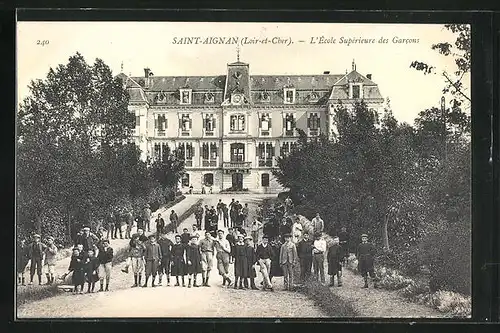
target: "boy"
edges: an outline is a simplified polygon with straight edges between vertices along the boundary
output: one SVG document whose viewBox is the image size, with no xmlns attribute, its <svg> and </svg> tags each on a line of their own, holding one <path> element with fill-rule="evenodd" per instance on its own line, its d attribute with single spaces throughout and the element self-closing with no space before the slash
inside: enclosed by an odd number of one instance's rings
<svg viewBox="0 0 500 333">
<path fill-rule="evenodd" d="M 229 242 L 231 250 L 230 255 L 229 262 L 231 265 L 234 261 L 234 247 L 237 240 L 236 239 L 234 230 L 231 226 L 229 229 L 228 227 L 228 233 L 226 237 L 226 239 Z"/>
<path fill-rule="evenodd" d="M 215 241 L 215 247 L 217 251 L 216 257 L 217 261 L 217 265 L 219 274 L 223 277 L 223 286 L 225 286 L 227 281 L 227 286 L 229 287 L 231 283 L 231 280 L 228 275 L 229 273 L 229 269 L 231 250 L 231 246 L 228 240 L 224 238 L 224 230 L 218 230 L 218 237 Z"/>
<path fill-rule="evenodd" d="M 293 284 L 293 270 L 298 258 L 296 247 L 291 241 L 292 237 L 291 234 L 284 234 L 285 243 L 281 246 L 280 253 L 280 265 L 282 268 L 284 276 L 284 280 L 285 290 L 292 290 Z"/>
<path fill-rule="evenodd" d="M 362 233 L 361 237 L 362 243 L 358 247 L 356 254 L 356 256 L 358 259 L 358 269 L 364 279 L 364 288 L 368 288 L 368 274 L 373 279 L 374 283 L 374 288 L 377 288 L 377 282 L 378 280 L 375 274 L 374 267 L 374 263 L 375 249 L 373 245 L 368 242 L 368 235 Z"/>
<path fill-rule="evenodd" d="M 27 247 L 24 239 L 18 243 L 18 245 L 16 251 L 16 265 L 18 276 L 18 284 L 22 284 L 24 287 L 25 283 L 25 279 L 24 274 L 27 264 L 29 260 L 28 253 L 28 247 Z"/>
<path fill-rule="evenodd" d="M 330 276 L 330 286 L 333 287 L 334 285 L 334 277 L 337 276 L 338 283 L 338 287 L 342 287 L 342 279 L 341 275 L 342 269 L 341 260 L 342 262 L 342 249 L 339 243 L 339 237 L 333 237 L 333 243 L 328 250 L 327 256 L 328 268 L 328 273 Z"/>
<path fill-rule="evenodd" d="M 157 219 L 155 220 L 156 226 L 156 231 L 157 237 L 160 237 L 161 233 L 162 234 L 165 227 L 165 222 L 163 218 L 162 218 L 160 213 L 159 212 Z"/>
<path fill-rule="evenodd" d="M 258 240 L 259 230 L 263 228 L 263 224 L 255 218 L 254 217 L 254 222 L 252 223 L 251 230 L 251 237 L 253 241 L 253 242 L 256 246 L 258 244 Z"/>
<path fill-rule="evenodd" d="M 255 284 L 256 272 L 254 267 L 258 260 L 255 252 L 255 248 L 253 244 L 252 243 L 252 237 L 250 236 L 245 236 L 247 264 L 248 268 L 248 270 L 247 268 L 248 273 L 247 275 L 250 280 L 250 287 L 253 291 L 258 289 Z M 244 282 L 246 288 L 248 285 L 246 276 Z"/>
<path fill-rule="evenodd" d="M 244 235 L 238 234 L 237 238 L 238 240 L 234 247 L 234 258 L 235 256 L 234 265 L 235 282 L 234 289 L 243 289 L 243 280 L 247 275 L 247 260 L 246 247 L 244 243 Z M 237 284 L 239 279 L 239 285 Z"/>
<path fill-rule="evenodd" d="M 184 227 L 183 232 L 181 235 L 181 240 L 182 244 L 187 245 L 189 243 L 191 235 L 190 236 L 189 232 L 187 228 L 185 228 Z"/>
<path fill-rule="evenodd" d="M 321 238 L 321 234 L 319 233 L 315 235 L 315 240 L 313 243 L 313 248 L 312 252 L 313 256 L 313 267 L 315 276 L 317 280 L 321 281 L 321 283 L 325 283 L 324 260 L 324 255 L 326 251 L 326 241 Z"/>
<path fill-rule="evenodd" d="M 195 213 L 196 224 L 198 229 L 201 229 L 202 224 L 203 212 L 203 207 L 200 205 L 199 205 L 196 210 Z"/>
<path fill-rule="evenodd" d="M 303 239 L 298 243 L 297 248 L 298 255 L 300 264 L 300 277 L 303 283 L 310 277 L 313 259 L 313 253 L 312 255 L 313 245 L 313 241 L 309 240 L 309 235 L 310 234 L 306 233 L 302 235 Z"/>
<path fill-rule="evenodd" d="M 98 275 L 99 261 L 95 256 L 94 254 L 95 254 L 93 249 L 89 249 L 87 253 L 88 253 L 88 255 L 84 264 L 85 280 L 87 281 L 88 287 L 87 289 L 87 293 L 94 292 L 95 287 L 95 283 L 98 279 Z"/>
<path fill-rule="evenodd" d="M 196 235 L 198 238 L 199 240 L 201 237 L 201 233 L 199 229 L 198 231 L 198 227 L 197 224 L 193 224 L 192 227 L 192 231 L 191 235 Z"/>
<path fill-rule="evenodd" d="M 130 263 L 134 276 L 134 285 L 131 287 L 138 287 L 141 283 L 142 278 L 142 274 L 145 268 L 144 259 L 144 249 L 145 251 L 144 245 L 139 239 L 136 234 L 132 239 L 133 242 L 129 249 L 129 253 Z M 127 272 L 128 274 L 128 267 Z"/>
<path fill-rule="evenodd" d="M 38 276 L 39 285 L 43 284 L 42 283 L 42 263 L 44 258 L 44 254 L 46 247 L 46 245 L 40 242 L 40 235 L 36 234 L 33 235 L 34 241 L 30 245 L 28 251 L 28 257 L 31 263 L 30 268 L 30 285 L 34 284 L 33 283 L 33 278 L 35 274 L 35 269 Z"/>
<path fill-rule="evenodd" d="M 149 236 L 149 242 L 146 243 L 144 256 L 146 265 L 145 279 L 145 283 L 142 287 L 147 287 L 149 277 L 152 276 L 152 287 L 155 287 L 155 282 L 156 274 L 158 271 L 160 262 L 162 258 L 162 253 L 159 245 L 156 241 L 156 236 L 153 234 Z"/>
<path fill-rule="evenodd" d="M 51 285 L 54 281 L 55 263 L 56 259 L 55 257 L 58 251 L 57 247 L 54 243 L 54 238 L 49 236 L 47 239 L 47 246 L 45 250 L 45 266 L 46 271 L 47 285 Z"/>
<path fill-rule="evenodd" d="M 167 286 L 170 286 L 170 269 L 172 257 L 172 252 L 173 242 L 167 238 L 165 230 L 163 231 L 158 242 L 162 255 L 158 273 L 159 277 L 159 285 L 163 284 L 162 283 L 162 277 L 165 272 L 167 280 Z"/>
<path fill-rule="evenodd" d="M 70 262 L 69 269 L 68 267 L 69 272 L 72 272 L 72 283 L 74 287 L 73 293 L 79 293 L 78 287 L 82 286 L 81 287 L 80 293 L 83 293 L 84 279 L 84 263 L 79 249 L 76 246 L 73 250 L 73 253 Z"/>
<path fill-rule="evenodd" d="M 104 284 L 104 279 L 106 279 L 106 284 L 105 291 L 109 291 L 109 285 L 111 274 L 113 254 L 113 249 L 109 245 L 109 240 L 105 239 L 102 243 L 102 247 L 98 253 L 99 265 L 99 273 L 98 273 L 100 281 L 100 292 L 104 291 L 103 290 Z"/>
<path fill-rule="evenodd" d="M 268 243 L 268 236 L 264 235 L 262 239 L 262 243 L 257 246 L 256 254 L 260 269 L 263 279 L 263 290 L 267 289 L 273 291 L 273 287 L 270 280 L 269 276 L 271 268 L 272 251 L 271 247 Z"/>
<path fill-rule="evenodd" d="M 193 278 L 193 287 L 199 287 L 196 280 L 197 278 L 197 274 L 202 272 L 202 267 L 200 247 L 197 243 L 198 235 L 192 235 L 189 243 L 186 248 L 187 271 L 188 275 L 188 288 L 191 288 L 191 281 Z"/>
<path fill-rule="evenodd" d="M 178 217 L 175 211 L 173 210 L 171 210 L 171 214 L 169 218 L 174 232 L 177 233 L 178 233 Z"/>
<path fill-rule="evenodd" d="M 172 256 L 171 275 L 176 277 L 176 282 L 175 286 L 179 286 L 179 276 L 182 276 L 182 286 L 185 287 L 185 281 L 184 277 L 185 273 L 186 257 L 185 245 L 181 243 L 181 236 L 176 234 L 175 239 L 175 243 L 172 247 Z"/>
<path fill-rule="evenodd" d="M 202 279 L 203 279 L 202 285 L 206 287 L 210 287 L 208 284 L 210 273 L 213 263 L 213 255 L 215 248 L 215 243 L 211 236 L 210 232 L 206 231 L 205 234 L 205 238 L 200 241 L 199 248 L 201 252 Z"/>
</svg>

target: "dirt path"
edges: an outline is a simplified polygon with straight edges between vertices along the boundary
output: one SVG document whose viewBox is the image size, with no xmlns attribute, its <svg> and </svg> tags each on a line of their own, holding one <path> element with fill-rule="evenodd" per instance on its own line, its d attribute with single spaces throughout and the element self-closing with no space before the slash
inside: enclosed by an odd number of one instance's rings
<svg viewBox="0 0 500 333">
<path fill-rule="evenodd" d="M 133 278 L 131 274 L 121 273 L 122 264 L 113 267 L 111 292 L 77 295 L 68 293 L 23 305 L 18 310 L 18 318 L 25 318 L 115 317 L 256 317 L 326 317 L 325 313 L 311 300 L 301 293 L 283 291 L 283 278 L 272 279 L 277 291 L 271 293 L 258 290 L 239 290 L 223 287 L 214 262 L 214 268 L 211 272 L 210 281 L 211 287 L 187 288 L 168 286 L 163 281 L 163 286 L 155 288 L 130 288 Z M 243 195 L 235 198 L 248 203 L 251 211 L 255 211 L 256 204 L 261 200 L 260 196 Z M 219 198 L 228 203 L 232 197 L 228 196 L 215 195 L 204 197 L 204 204 L 215 206 Z M 191 216 L 181 224 L 181 228 L 187 227 L 191 230 L 190 226 L 195 222 L 194 216 Z M 258 277 L 256 281 L 257 286 L 262 279 Z M 229 274 L 233 276 L 232 266 Z"/>
</svg>

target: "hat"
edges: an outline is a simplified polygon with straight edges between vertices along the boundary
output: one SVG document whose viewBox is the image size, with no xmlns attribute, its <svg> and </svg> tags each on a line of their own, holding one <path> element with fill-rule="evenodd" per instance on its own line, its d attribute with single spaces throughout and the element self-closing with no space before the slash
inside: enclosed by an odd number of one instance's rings
<svg viewBox="0 0 500 333">
<path fill-rule="evenodd" d="M 366 234 L 362 234 L 361 237 L 362 238 L 366 237 L 367 239 L 368 237 L 368 235 Z"/>
<path fill-rule="evenodd" d="M 149 239 L 154 238 L 156 238 L 156 235 L 154 234 L 152 234 L 148 236 Z"/>
<path fill-rule="evenodd" d="M 51 236 L 49 236 L 48 235 L 47 240 L 53 240 L 55 239 Z"/>
<path fill-rule="evenodd" d="M 236 237 L 239 238 L 239 237 L 243 237 L 244 239 L 244 235 L 240 233 L 237 233 Z"/>
<path fill-rule="evenodd" d="M 83 230 L 86 231 L 84 230 L 90 231 L 90 227 L 87 226 L 81 229 Z"/>
<path fill-rule="evenodd" d="M 285 238 L 289 238 L 293 236 L 289 233 L 287 233 L 282 236 Z"/>
<path fill-rule="evenodd" d="M 220 229 L 216 231 L 219 233 L 220 232 L 224 233 L 224 230 Z"/>
<path fill-rule="evenodd" d="M 40 238 L 40 235 L 38 234 L 34 234 L 33 237 L 36 238 Z"/>
<path fill-rule="evenodd" d="M 190 239 L 198 238 L 198 235 L 194 234 L 195 235 L 191 235 Z"/>
<path fill-rule="evenodd" d="M 244 240 L 252 240 L 254 239 L 250 236 L 246 236 L 245 238 L 244 236 Z"/>
</svg>

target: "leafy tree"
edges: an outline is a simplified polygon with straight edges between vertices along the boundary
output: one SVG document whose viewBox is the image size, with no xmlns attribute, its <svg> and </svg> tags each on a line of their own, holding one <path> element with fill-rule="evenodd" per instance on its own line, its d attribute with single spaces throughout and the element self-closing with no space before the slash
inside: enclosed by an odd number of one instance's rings
<svg viewBox="0 0 500 333">
<path fill-rule="evenodd" d="M 185 172 L 184 169 L 184 160 L 180 158 L 179 154 L 175 151 L 171 152 L 167 146 L 163 151 L 163 155 L 159 158 L 154 159 L 152 162 L 150 160 L 152 177 L 159 183 L 163 190 L 165 194 L 170 193 L 170 196 L 175 196 L 177 188 L 179 181 Z"/>
</svg>

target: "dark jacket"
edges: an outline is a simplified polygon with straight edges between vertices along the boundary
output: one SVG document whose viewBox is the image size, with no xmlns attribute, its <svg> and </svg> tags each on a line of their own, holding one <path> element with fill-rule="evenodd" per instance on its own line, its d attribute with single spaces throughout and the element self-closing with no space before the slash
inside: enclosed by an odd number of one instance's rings
<svg viewBox="0 0 500 333">
<path fill-rule="evenodd" d="M 312 240 L 304 241 L 306 240 L 301 240 L 297 245 L 297 250 L 299 258 L 307 258 L 312 257 L 313 242 Z"/>
<path fill-rule="evenodd" d="M 30 244 L 28 248 L 28 258 L 31 259 L 41 259 L 46 248 L 46 245 L 40 242 L 38 244 L 34 242 Z"/>
<path fill-rule="evenodd" d="M 180 235 L 181 239 L 181 243 L 186 244 L 186 246 L 189 242 L 191 235 L 188 233 L 183 233 Z"/>
<path fill-rule="evenodd" d="M 260 243 L 257 247 L 256 252 L 257 259 L 272 259 L 273 253 L 271 246 L 269 244 L 265 247 L 261 244 Z"/>
<path fill-rule="evenodd" d="M 152 260 L 151 261 L 157 260 L 161 260 L 162 258 L 162 254 L 159 243 L 155 243 L 147 242 L 145 246 L 145 248 L 144 257 L 146 261 Z"/>
<path fill-rule="evenodd" d="M 356 255 L 358 262 L 358 269 L 361 274 L 363 274 L 369 271 L 374 269 L 374 258 L 376 251 L 374 246 L 370 243 L 360 243 L 357 250 Z"/>
<path fill-rule="evenodd" d="M 342 250 L 341 246 L 337 244 L 338 245 L 332 245 L 328 250 L 327 254 L 328 270 L 328 274 L 330 275 L 334 275 L 342 269 L 341 263 L 342 257 Z"/>
<path fill-rule="evenodd" d="M 165 226 L 165 222 L 163 218 L 158 219 L 158 217 L 155 221 L 156 223 L 156 227 L 157 231 L 161 231 L 160 232 L 164 230 Z"/>
<path fill-rule="evenodd" d="M 164 259 L 171 259 L 172 255 L 171 251 L 173 244 L 173 243 L 170 239 L 166 238 L 165 239 L 161 239 L 157 241 L 160 246 L 161 251 L 163 260 Z"/>
<path fill-rule="evenodd" d="M 108 247 L 107 250 L 104 250 L 104 248 L 101 248 L 99 251 L 98 257 L 100 264 L 105 264 L 111 262 L 112 262 L 113 256 L 113 249 L 110 247 Z"/>
</svg>

